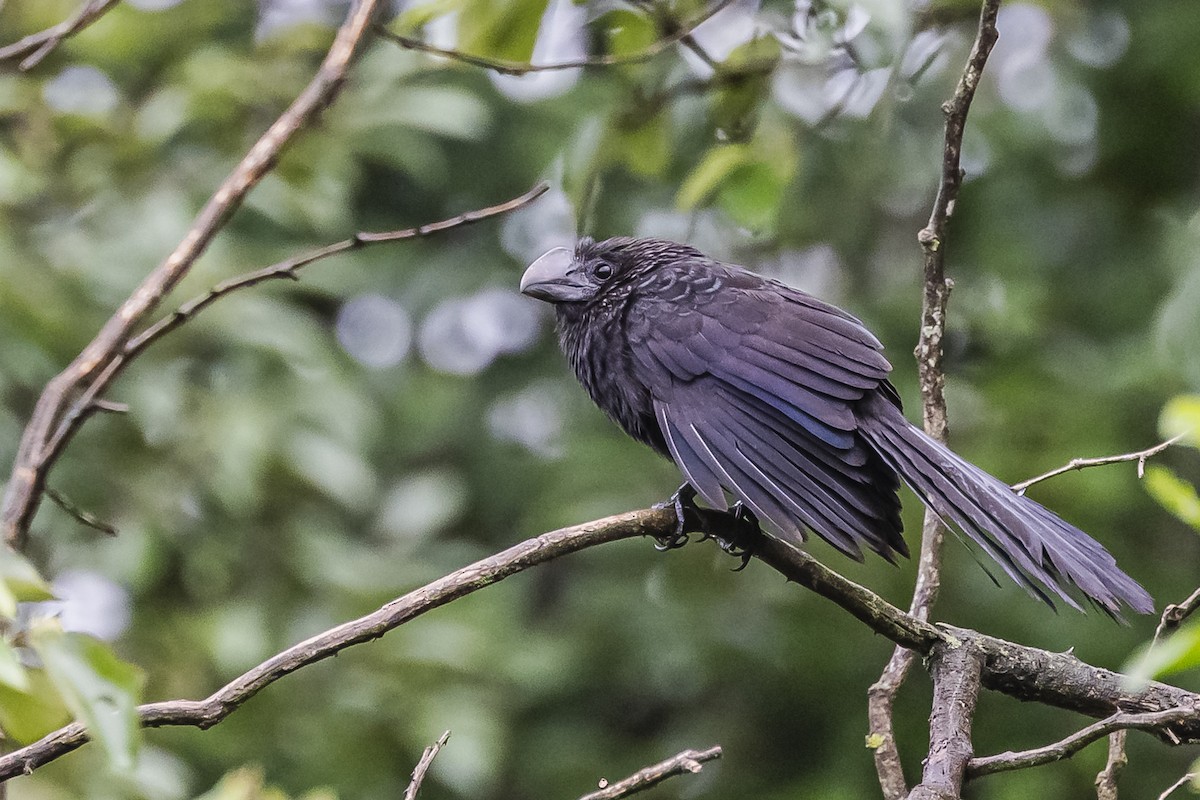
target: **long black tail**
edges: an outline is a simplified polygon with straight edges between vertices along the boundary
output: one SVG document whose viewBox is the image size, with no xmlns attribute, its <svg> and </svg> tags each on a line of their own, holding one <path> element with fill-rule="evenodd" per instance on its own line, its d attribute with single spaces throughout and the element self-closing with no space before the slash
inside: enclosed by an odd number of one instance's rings
<svg viewBox="0 0 1200 800">
<path fill-rule="evenodd" d="M 1067 590 L 1073 585 L 1110 615 L 1119 615 L 1122 602 L 1140 614 L 1153 612 L 1153 600 L 1143 587 L 1123 572 L 1102 545 L 1033 500 L 1018 494 L 999 480 L 961 458 L 909 423 L 900 410 L 880 394 L 871 394 L 860 405 L 859 431 L 883 459 L 943 521 L 962 531 L 998 563 L 1018 583 L 1053 607 L 1044 585 L 1075 608 L 1080 608 Z"/>
</svg>

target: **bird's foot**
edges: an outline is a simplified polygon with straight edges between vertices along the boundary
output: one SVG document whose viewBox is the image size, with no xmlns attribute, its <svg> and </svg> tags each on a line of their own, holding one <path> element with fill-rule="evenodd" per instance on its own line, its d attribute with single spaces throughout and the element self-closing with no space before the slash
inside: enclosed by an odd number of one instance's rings
<svg viewBox="0 0 1200 800">
<path fill-rule="evenodd" d="M 713 539 L 723 551 L 739 558 L 741 562 L 735 571 L 744 569 L 755 552 L 762 533 L 757 517 L 741 502 L 736 503 L 729 511 L 701 508 L 695 504 L 697 490 L 686 482 L 668 501 L 658 507 L 674 509 L 676 517 L 676 526 L 672 532 L 656 537 L 655 548 L 660 551 L 676 549 L 689 543 L 688 532 L 700 532 L 702 540 Z"/>
<path fill-rule="evenodd" d="M 667 502 L 655 507 L 671 507 L 676 513 L 676 527 L 671 533 L 653 537 L 656 541 L 655 549 L 661 551 L 681 548 L 689 542 L 688 531 L 703 530 L 704 526 L 701 511 L 695 503 L 697 492 L 690 484 L 685 483 L 675 492 Z"/>
<path fill-rule="evenodd" d="M 756 551 L 762 532 L 757 517 L 743 503 L 737 502 L 730 511 L 722 514 L 720 520 L 709 520 L 703 532 L 701 540 L 713 539 L 723 551 L 740 559 L 740 564 L 732 571 L 741 571 L 745 568 Z"/>
</svg>

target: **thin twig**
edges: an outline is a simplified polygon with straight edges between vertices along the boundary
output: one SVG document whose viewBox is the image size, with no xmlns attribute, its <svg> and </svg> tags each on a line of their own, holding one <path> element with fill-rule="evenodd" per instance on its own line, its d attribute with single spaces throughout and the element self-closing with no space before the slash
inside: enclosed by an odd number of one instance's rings
<svg viewBox="0 0 1200 800">
<path fill-rule="evenodd" d="M 1193 772 L 1189 772 L 1180 777 L 1179 779 L 1158 796 L 1158 800 L 1165 800 L 1178 789 L 1190 782 L 1200 779 L 1200 773 Z"/>
<path fill-rule="evenodd" d="M 647 767 L 616 783 L 602 785 L 600 790 L 583 796 L 579 800 L 615 800 L 635 794 L 656 785 L 673 776 L 685 774 L 695 774 L 701 771 L 704 763 L 721 757 L 722 749 L 719 745 L 701 751 L 689 749 L 663 761 Z"/>
<path fill-rule="evenodd" d="M 1167 635 L 1176 629 L 1193 613 L 1200 607 L 1200 588 L 1198 588 L 1187 598 L 1179 604 L 1170 604 L 1164 609 L 1154 635 L 1151 646 L 1155 646 Z"/>
<path fill-rule="evenodd" d="M 1122 729 L 1109 734 L 1108 753 L 1105 766 L 1097 775 L 1095 782 L 1097 794 L 1097 800 L 1118 800 L 1117 782 L 1120 774 L 1128 763 L 1126 749 L 1127 729 Z"/>
<path fill-rule="evenodd" d="M 679 29 L 657 40 L 641 51 L 629 54 L 596 56 L 545 64 L 534 64 L 471 54 L 456 50 L 437 47 L 420 40 L 395 33 L 380 25 L 373 26 L 376 34 L 407 49 L 420 51 L 447 58 L 507 75 L 523 75 L 532 73 L 584 68 L 588 67 L 638 64 L 651 60 L 675 44 L 687 39 L 696 28 L 731 4 L 732 0 L 720 0 L 716 4 Z"/>
<path fill-rule="evenodd" d="M 908 615 L 869 590 L 845 578 L 794 546 L 769 538 L 760 543 L 754 556 L 787 578 L 827 598 L 891 641 L 926 655 L 939 643 L 959 643 L 974 647 L 982 657 L 982 686 L 1019 699 L 1075 711 L 1094 717 L 1107 717 L 1119 708 L 1134 713 L 1181 707 L 1200 708 L 1200 695 L 1152 680 L 1131 690 L 1127 676 L 1084 663 L 1070 653 L 1054 653 L 951 626 L 934 626 Z M 674 533 L 676 525 L 674 509 L 661 507 L 641 510 L 543 534 L 455 572 L 394 600 L 371 614 L 327 630 L 272 657 L 238 677 L 202 701 L 174 700 L 141 705 L 136 711 L 144 727 L 188 726 L 206 729 L 218 724 L 266 686 L 300 669 L 330 657 L 354 645 L 366 643 L 427 612 L 538 564 L 600 544 L 638 536 L 659 537 Z M 30 772 L 82 746 L 88 739 L 85 727 L 74 722 L 21 749 L 0 756 L 0 781 Z M 1200 742 L 1200 713 L 1155 732 L 1172 744 Z"/>
<path fill-rule="evenodd" d="M 1019 494 L 1024 494 L 1027 489 L 1035 484 L 1068 472 L 1093 467 L 1133 461 L 1137 462 L 1137 474 L 1139 479 L 1144 476 L 1145 464 L 1148 459 L 1160 453 L 1188 434 L 1182 433 L 1152 447 L 1139 451 L 1117 455 L 1091 458 L 1075 458 L 1062 466 L 1038 476 L 1012 485 L 1012 489 Z"/>
<path fill-rule="evenodd" d="M 404 800 L 415 800 L 423 782 L 426 774 L 434 759 L 447 742 L 451 734 L 448 729 L 436 742 L 426 748 L 414 769 L 409 783 L 404 794 Z"/>
<path fill-rule="evenodd" d="M 1198 709 L 1194 706 L 1182 706 L 1161 711 L 1142 713 L 1130 713 L 1120 712 L 1090 725 L 1052 744 L 1020 752 L 1009 752 L 972 759 L 967 766 L 968 778 L 975 778 L 1000 772 L 1036 767 L 1069 758 L 1090 744 L 1115 732 L 1130 729 L 1144 730 L 1162 728 L 1196 715 Z"/>
<path fill-rule="evenodd" d="M 925 432 L 944 443 L 948 429 L 942 360 L 942 341 L 945 331 L 947 299 L 953 283 L 944 276 L 945 230 L 962 182 L 961 153 L 967 115 L 985 65 L 998 35 L 996 28 L 999 0 L 984 0 L 974 43 L 953 95 L 942 107 L 946 119 L 940 184 L 927 225 L 917 234 L 924 258 L 922 317 L 919 341 L 914 353 L 918 366 Z M 868 691 L 868 715 L 872 741 L 877 743 L 873 756 L 885 800 L 900 800 L 909 794 L 894 735 L 893 710 L 895 699 L 912 665 L 913 652 L 899 647 L 894 650 L 878 681 Z M 940 589 L 941 558 L 946 530 L 932 509 L 925 510 L 917 577 L 909 614 L 916 618 L 927 621 Z"/>
<path fill-rule="evenodd" d="M 74 518 L 83 525 L 101 532 L 109 536 L 116 536 L 119 532 L 116 527 L 102 520 L 78 506 L 52 487 L 46 487 L 45 491 L 47 496 L 62 510 Z"/>
<path fill-rule="evenodd" d="M 206 292 L 182 304 L 179 308 L 127 342 L 121 356 L 127 361 L 135 357 L 149 345 L 182 325 L 220 298 L 237 290 L 251 287 L 273 279 L 298 279 L 299 272 L 305 267 L 319 260 L 341 253 L 356 250 L 369 245 L 418 238 L 459 227 L 513 211 L 527 205 L 549 190 L 549 185 L 543 181 L 521 195 L 499 204 L 467 212 L 448 219 L 407 229 L 383 232 L 360 232 L 351 237 L 288 260 L 223 281 Z"/>
<path fill-rule="evenodd" d="M 189 321 L 219 299 L 233 292 L 275 279 L 299 280 L 299 270 L 321 259 L 370 245 L 417 238 L 459 227 L 513 211 L 535 200 L 550 189 L 547 183 L 541 182 L 522 195 L 496 205 L 464 213 L 448 219 L 408 229 L 383 232 L 360 232 L 349 238 L 270 266 L 223 281 L 206 292 L 184 303 L 177 309 L 125 343 L 120 352 L 114 356 L 94 386 L 108 387 L 114 378 L 151 344 Z M 88 391 L 80 402 L 76 403 L 63 419 L 56 433 L 47 446 L 50 451 L 58 451 L 92 411 L 105 407 L 106 401 L 92 397 L 93 390 Z"/>
<path fill-rule="evenodd" d="M 0 48 L 0 62 L 22 57 L 19 69 L 26 72 L 37 65 L 66 39 L 72 37 L 97 20 L 118 4 L 119 0 L 86 0 L 70 18 L 52 27 L 25 37 L 11 44 Z"/>
<path fill-rule="evenodd" d="M 46 475 L 77 428 L 95 409 L 93 403 L 99 399 L 118 371 L 122 348 L 136 329 L 182 279 L 253 188 L 273 168 L 286 145 L 334 100 L 361 45 L 379 0 L 355 0 L 314 78 L 251 148 L 207 202 L 173 252 L 148 275 L 71 364 L 47 383 L 24 430 L 0 512 L 0 526 L 6 542 L 15 549 L 23 546 L 43 493 Z"/>
</svg>

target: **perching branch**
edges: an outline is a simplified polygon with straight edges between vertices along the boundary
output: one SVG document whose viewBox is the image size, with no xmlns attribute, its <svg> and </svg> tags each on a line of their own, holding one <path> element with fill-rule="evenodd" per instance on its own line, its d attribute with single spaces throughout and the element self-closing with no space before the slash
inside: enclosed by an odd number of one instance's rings
<svg viewBox="0 0 1200 800">
<path fill-rule="evenodd" d="M 404 794 L 403 800 L 415 800 L 428 770 L 434 759 L 449 739 L 451 733 L 448 729 L 435 743 L 426 748 L 414 769 L 409 783 Z"/>
<path fill-rule="evenodd" d="M 674 510 L 645 509 L 543 534 L 461 569 L 393 601 L 370 614 L 327 630 L 274 656 L 246 672 L 202 700 L 177 700 L 145 704 L 136 710 L 143 727 L 188 726 L 206 729 L 220 722 L 265 687 L 302 668 L 335 655 L 352 646 L 371 641 L 426 612 L 495 583 L 515 573 L 557 557 L 603 543 L 644 535 L 651 535 L 675 529 Z M 34 743 L 0 757 L 0 782 L 27 773 L 80 747 L 90 739 L 85 728 L 76 721 Z"/>
<path fill-rule="evenodd" d="M 671 777 L 678 775 L 699 773 L 706 762 L 719 758 L 722 754 L 722 748 L 717 745 L 702 751 L 687 750 L 656 764 L 644 768 L 630 776 L 616 783 L 604 785 L 597 791 L 583 796 L 579 800 L 616 800 L 627 797 L 652 787 Z"/>
<path fill-rule="evenodd" d="M 945 331 L 947 301 L 952 284 L 944 275 L 945 233 L 962 182 L 961 153 L 967 115 L 986 62 L 998 35 L 996 28 L 999 0 L 985 0 L 971 52 L 953 95 L 942 107 L 946 118 L 940 183 L 927 225 L 917 234 L 924 259 L 922 317 L 919 341 L 914 353 L 917 361 L 925 432 L 944 443 L 948 430 L 942 359 L 942 341 Z M 875 765 L 885 800 L 900 800 L 909 794 L 894 736 L 893 715 L 894 700 L 912 665 L 913 652 L 897 646 L 878 680 L 868 691 L 868 717 L 872 740 L 878 743 L 874 751 Z M 925 510 L 917 575 L 909 615 L 926 621 L 938 594 L 945 529 L 932 509 Z"/>
<path fill-rule="evenodd" d="M 971 779 L 1000 772 L 1035 767 L 1069 758 L 1090 744 L 1112 733 L 1132 729 L 1157 729 L 1197 715 L 1198 707 L 1184 706 L 1161 711 L 1138 713 L 1120 712 L 1086 727 L 1055 743 L 1026 751 L 1001 753 L 996 755 L 973 758 L 967 765 L 967 778 Z"/>
<path fill-rule="evenodd" d="M 35 67 L 65 40 L 75 35 L 96 21 L 117 4 L 120 0 L 86 0 L 70 18 L 52 27 L 25 37 L 11 44 L 0 48 L 0 62 L 19 58 L 23 59 L 18 66 L 20 70 L 26 71 Z"/>
<path fill-rule="evenodd" d="M 1144 450 L 1117 455 L 1091 458 L 1074 458 L 1065 465 L 1033 478 L 1012 485 L 1013 490 L 1020 494 L 1024 494 L 1027 489 L 1037 483 L 1072 471 L 1092 467 L 1133 461 L 1137 461 L 1137 474 L 1139 479 L 1143 477 L 1146 461 L 1151 457 L 1160 453 L 1183 438 L 1187 434 L 1179 434 L 1165 441 Z"/>
<path fill-rule="evenodd" d="M 940 643 L 969 647 L 981 657 L 981 685 L 1022 700 L 1038 702 L 1099 718 L 1110 716 L 1119 709 L 1132 714 L 1182 708 L 1200 709 L 1200 695 L 1154 681 L 1133 689 L 1124 675 L 1086 664 L 1070 653 L 1054 653 L 1002 640 L 967 629 L 932 625 L 907 614 L 877 595 L 833 571 L 800 549 L 767 537 L 758 546 L 754 556 L 791 580 L 833 601 L 880 635 L 926 656 Z M 352 647 L 375 639 L 426 612 L 544 562 L 600 544 L 640 536 L 660 538 L 675 532 L 676 518 L 672 508 L 650 508 L 546 533 L 461 569 L 397 599 L 370 614 L 325 631 L 266 660 L 202 700 L 176 700 L 145 704 L 137 709 L 144 727 L 188 726 L 206 729 L 217 724 L 265 687 L 291 673 Z M 0 782 L 29 772 L 74 750 L 89 740 L 81 724 L 73 723 L 19 750 L 0 756 Z M 1200 741 L 1200 712 L 1153 729 L 1158 736 L 1173 744 Z"/>
<path fill-rule="evenodd" d="M 407 49 L 416 50 L 447 58 L 507 75 L 517 75 L 600 66 L 613 66 L 643 63 L 656 57 L 675 44 L 689 39 L 696 28 L 731 4 L 732 0 L 721 0 L 690 22 L 657 40 L 641 51 L 629 54 L 596 56 L 546 64 L 532 64 L 465 53 L 457 50 L 441 48 L 416 39 L 395 33 L 381 26 L 374 26 L 376 34 Z"/>
<path fill-rule="evenodd" d="M 28 534 L 29 526 L 41 500 L 48 471 L 78 427 L 97 409 L 95 405 L 119 370 L 122 350 L 134 331 L 183 278 L 250 191 L 273 168 L 284 148 L 300 130 L 311 124 L 321 110 L 333 101 L 361 44 L 379 0 L 356 0 L 314 78 L 279 118 L 265 132 L 213 194 L 173 252 L 147 276 L 70 365 L 47 384 L 24 431 L 0 512 L 0 528 L 8 545 L 20 549 Z"/>
</svg>

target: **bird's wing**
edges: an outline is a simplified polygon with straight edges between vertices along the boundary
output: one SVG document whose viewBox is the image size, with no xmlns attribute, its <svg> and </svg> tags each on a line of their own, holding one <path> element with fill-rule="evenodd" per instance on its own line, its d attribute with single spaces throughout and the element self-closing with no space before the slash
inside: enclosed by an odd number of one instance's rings
<svg viewBox="0 0 1200 800">
<path fill-rule="evenodd" d="M 681 303 L 654 297 L 633 305 L 627 319 L 630 347 L 639 376 L 653 396 L 657 421 L 676 463 L 707 502 L 724 508 L 723 487 L 735 495 L 761 518 L 788 538 L 803 539 L 806 526 L 850 556 L 861 559 L 860 542 L 888 558 L 907 551 L 901 538 L 896 475 L 860 440 L 852 404 L 886 383 L 889 366 L 876 339 L 850 316 L 797 292 L 779 293 L 779 288 L 753 276 L 756 281 Z"/>
</svg>

